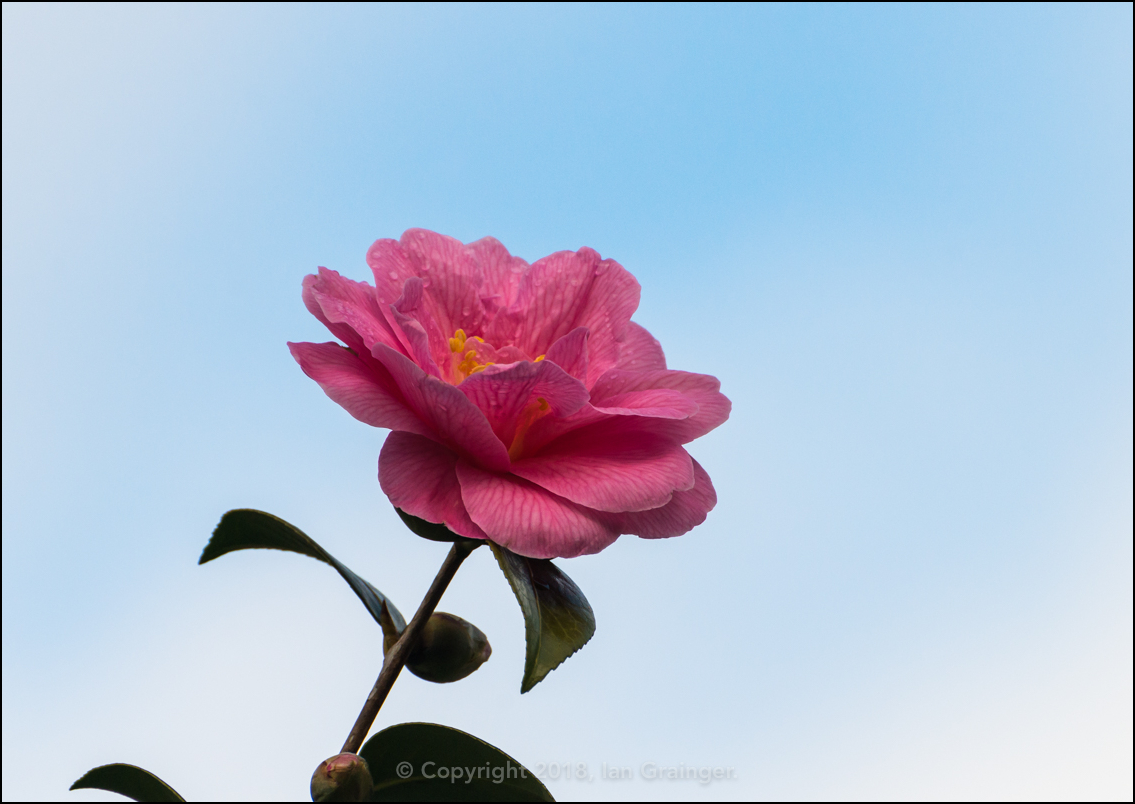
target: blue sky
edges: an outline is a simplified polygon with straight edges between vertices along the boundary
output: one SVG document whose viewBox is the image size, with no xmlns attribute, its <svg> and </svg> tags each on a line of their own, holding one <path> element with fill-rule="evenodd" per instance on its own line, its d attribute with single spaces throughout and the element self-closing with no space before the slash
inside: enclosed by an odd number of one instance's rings
<svg viewBox="0 0 1135 804">
<path fill-rule="evenodd" d="M 352 420 L 297 369 L 284 342 L 328 338 L 299 300 L 301 278 L 322 264 L 363 280 L 368 244 L 418 225 L 469 241 L 490 234 L 527 260 L 584 244 L 624 264 L 644 286 L 637 319 L 661 340 L 672 367 L 715 374 L 734 403 L 731 421 L 690 448 L 714 478 L 721 503 L 701 528 L 658 543 L 625 537 L 600 555 L 561 562 L 597 610 L 597 637 L 531 693 L 518 695 L 524 644 L 520 611 L 487 552 L 469 559 L 441 604 L 487 632 L 494 656 L 470 679 L 440 687 L 406 676 L 396 686 L 377 726 L 416 719 L 446 723 L 490 740 L 529 766 L 560 761 L 635 768 L 633 781 L 548 782 L 558 799 L 1131 797 L 1132 723 L 1132 7 L 1094 6 L 3 6 L 3 798 L 99 800 L 65 788 L 90 766 L 118 760 L 148 766 L 190 798 L 303 798 L 312 768 L 340 746 L 380 665 L 378 630 L 332 571 L 297 556 L 249 553 L 198 568 L 195 560 L 221 513 L 233 507 L 263 508 L 292 521 L 411 611 L 445 554 L 402 528 L 376 484 L 376 459 L 384 434 Z M 707 786 L 641 779 L 643 763 L 735 767 L 736 779 Z"/>
</svg>

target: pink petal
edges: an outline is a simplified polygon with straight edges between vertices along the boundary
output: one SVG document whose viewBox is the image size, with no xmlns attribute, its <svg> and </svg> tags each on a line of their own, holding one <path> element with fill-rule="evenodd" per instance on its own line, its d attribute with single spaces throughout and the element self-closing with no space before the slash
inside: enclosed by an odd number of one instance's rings
<svg viewBox="0 0 1135 804">
<path fill-rule="evenodd" d="M 705 520 L 708 512 L 716 505 L 717 497 L 709 476 L 697 462 L 693 461 L 695 484 L 691 490 L 675 492 L 671 501 L 667 505 L 646 511 L 613 515 L 616 519 L 620 532 L 638 535 L 644 538 L 666 538 L 684 534 Z"/>
<path fill-rule="evenodd" d="M 423 280 L 425 291 L 425 309 L 430 318 L 436 322 L 446 340 L 460 327 L 470 334 L 481 332 L 484 324 L 484 311 L 480 300 L 483 272 L 473 253 L 458 240 L 423 229 L 409 229 L 401 236 L 400 245 L 414 267 L 417 276 Z"/>
<path fill-rule="evenodd" d="M 644 328 L 632 321 L 629 325 L 624 337 L 619 345 L 618 360 L 615 366 L 620 369 L 636 371 L 665 370 L 666 364 L 665 357 L 660 343 Z"/>
<path fill-rule="evenodd" d="M 380 343 L 372 351 L 373 357 L 386 368 L 409 407 L 429 429 L 425 434 L 430 435 L 463 455 L 490 469 L 505 469 L 510 465 L 507 449 L 493 432 L 484 414 L 457 388 L 427 374 L 407 357 Z"/>
<path fill-rule="evenodd" d="M 398 322 L 391 306 L 402 297 L 406 281 L 416 275 L 414 267 L 398 242 L 390 239 L 381 239 L 374 242 L 368 251 L 366 258 L 375 280 L 375 295 L 378 300 L 380 311 L 399 340 L 402 348 L 397 350 L 409 355 L 414 353 L 414 349 Z"/>
<path fill-rule="evenodd" d="M 438 364 L 431 352 L 431 343 L 441 343 L 441 335 L 437 332 L 433 320 L 424 315 L 425 322 L 414 316 L 422 304 L 423 294 L 423 283 L 419 277 L 412 277 L 405 282 L 402 295 L 390 308 L 392 318 L 402 332 L 403 340 L 409 347 L 409 355 L 421 368 L 434 377 L 442 378 Z M 444 353 L 444 358 L 448 362 L 450 354 L 447 348 Z M 427 326 L 434 330 L 434 334 L 427 332 Z"/>
<path fill-rule="evenodd" d="M 501 243 L 492 237 L 486 237 L 465 246 L 480 266 L 484 279 L 481 291 L 482 303 L 490 314 L 502 308 L 508 308 L 513 304 L 518 296 L 521 278 L 529 266 L 525 260 L 511 255 Z"/>
<path fill-rule="evenodd" d="M 411 276 L 418 276 L 418 266 L 413 263 L 400 242 L 385 236 L 371 244 L 370 248 L 367 252 L 367 264 L 375 278 L 375 291 L 380 304 L 393 304 L 402 294 L 402 287 Z"/>
<path fill-rule="evenodd" d="M 422 229 L 410 229 L 403 234 L 400 241 L 382 239 L 375 242 L 368 252 L 367 261 L 374 275 L 378 299 L 386 303 L 393 303 L 401 294 L 406 280 L 418 276 L 425 282 L 427 311 L 450 336 L 457 327 L 473 330 L 479 328 L 483 312 L 480 300 L 480 287 L 483 281 L 482 271 L 474 254 L 458 240 Z"/>
<path fill-rule="evenodd" d="M 593 249 L 583 248 L 576 252 L 557 252 L 534 263 L 522 277 L 516 302 L 510 309 L 501 311 L 489 325 L 485 337 L 493 343 L 513 343 L 533 357 L 546 353 L 553 343 L 577 327 L 584 326 L 590 330 L 588 345 L 588 385 L 617 362 L 619 344 L 625 336 L 631 316 L 638 305 L 640 290 L 638 283 L 622 266 L 612 260 L 603 260 Z"/>
<path fill-rule="evenodd" d="M 531 558 L 573 557 L 598 552 L 613 542 L 618 535 L 611 522 L 611 515 L 590 510 L 555 495 L 525 480 L 511 475 L 487 472 L 462 461 L 457 462 L 457 473 L 465 506 L 471 518 L 494 541 L 512 551 Z"/>
<path fill-rule="evenodd" d="M 333 343 L 288 343 L 289 349 L 305 373 L 319 384 L 330 398 L 339 404 L 358 420 L 373 426 L 430 435 L 430 430 L 408 406 L 393 379 L 383 366 L 365 360 L 348 349 Z"/>
<path fill-rule="evenodd" d="M 404 285 L 407 279 L 418 275 L 415 267 L 399 242 L 388 238 L 383 238 L 374 242 L 368 251 L 366 260 L 373 273 L 377 298 L 382 305 L 393 304 L 402 294 Z"/>
<path fill-rule="evenodd" d="M 545 356 L 546 360 L 554 363 L 559 366 L 570 375 L 585 382 L 587 377 L 587 343 L 590 333 L 586 327 L 578 327 L 560 338 L 550 346 Z"/>
<path fill-rule="evenodd" d="M 581 382 L 567 374 L 563 369 L 547 360 L 535 363 L 526 361 L 506 366 L 492 366 L 467 378 L 458 388 L 486 417 L 502 444 L 511 445 L 522 413 L 540 398 L 544 399 L 552 416 L 563 417 L 573 414 L 587 402 L 588 394 Z"/>
<path fill-rule="evenodd" d="M 589 403 L 572 415 L 560 418 L 549 417 L 536 421 L 527 434 L 525 448 L 528 455 L 537 455 L 548 445 L 569 434 L 595 429 L 597 433 L 631 433 L 658 438 L 672 444 L 688 443 L 689 420 L 701 412 L 698 404 L 682 392 L 669 389 L 648 389 L 612 395 L 600 401 L 601 406 Z"/>
<path fill-rule="evenodd" d="M 648 438 L 628 438 L 609 433 L 607 438 L 590 440 L 586 431 L 576 431 L 584 434 L 579 437 L 566 436 L 535 457 L 513 462 L 511 472 L 575 503 L 600 511 L 615 512 L 641 511 L 667 505 L 675 491 L 689 490 L 695 483 L 691 458 L 682 447 Z"/>
<path fill-rule="evenodd" d="M 664 432 L 681 443 L 687 443 L 709 432 L 727 420 L 732 406 L 729 399 L 719 392 L 720 382 L 715 377 L 679 371 L 648 371 L 636 372 L 617 369 L 608 372 L 600 378 L 591 389 L 592 404 L 602 408 L 608 399 L 627 399 L 627 395 L 636 392 L 664 389 L 679 392 L 698 406 L 698 411 L 686 420 L 659 423 L 660 432 Z"/>
<path fill-rule="evenodd" d="M 379 479 L 381 487 L 393 505 L 407 513 L 430 522 L 443 524 L 455 533 L 470 538 L 486 538 L 484 532 L 470 519 L 463 502 L 455 468 L 458 458 L 454 452 L 430 439 L 409 433 L 395 431 L 387 437 L 379 457 Z"/>
<path fill-rule="evenodd" d="M 514 346 L 507 345 L 498 349 L 486 342 L 479 342 L 477 346 L 478 362 L 490 362 L 502 365 L 528 361 L 529 357 Z"/>
<path fill-rule="evenodd" d="M 485 306 L 482 300 L 483 270 L 478 259 L 478 251 L 465 246 L 458 240 L 421 229 L 410 229 L 405 232 L 400 241 L 380 240 L 374 243 L 368 253 L 367 259 L 375 278 L 377 297 L 387 303 L 393 303 L 405 294 L 408 281 L 422 281 L 422 297 L 414 299 L 412 310 L 400 309 L 417 320 L 426 333 L 432 358 L 439 367 L 447 364 L 450 356 L 448 341 L 459 327 L 471 335 L 481 332 L 485 325 Z"/>
<path fill-rule="evenodd" d="M 602 412 L 620 415 L 633 415 L 657 418 L 687 419 L 699 412 L 699 406 L 683 393 L 669 389 L 650 389 L 642 391 L 634 391 L 607 397 L 602 400 L 601 405 L 595 405 L 596 409 Z"/>
<path fill-rule="evenodd" d="M 382 313 L 375 294 L 374 288 L 367 284 L 346 279 L 334 271 L 320 267 L 319 274 L 306 276 L 303 283 L 303 298 L 306 307 L 344 343 L 360 352 L 368 352 L 375 343 L 383 343 L 400 350 L 399 340 Z"/>
</svg>

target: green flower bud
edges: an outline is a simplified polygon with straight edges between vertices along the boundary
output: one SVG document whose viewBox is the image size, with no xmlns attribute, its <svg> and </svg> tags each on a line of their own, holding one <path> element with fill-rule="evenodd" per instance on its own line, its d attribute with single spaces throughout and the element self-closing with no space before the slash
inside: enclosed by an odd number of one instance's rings
<svg viewBox="0 0 1135 804">
<path fill-rule="evenodd" d="M 372 791 L 373 783 L 366 761 L 360 756 L 350 753 L 341 753 L 324 761 L 318 766 L 311 779 L 311 794 L 313 802 L 361 802 L 369 800 Z"/>
<path fill-rule="evenodd" d="M 413 673 L 423 679 L 437 683 L 446 683 L 460 680 L 473 672 L 491 656 L 491 647 L 484 633 L 467 621 L 454 615 L 436 611 L 427 622 L 414 650 L 408 658 L 405 666 Z M 384 634 L 383 654 L 389 653 L 401 636 L 384 602 L 380 612 L 380 620 Z"/>
<path fill-rule="evenodd" d="M 491 647 L 484 633 L 466 620 L 448 613 L 435 612 L 427 622 L 419 642 L 405 665 L 412 673 L 425 680 L 437 683 L 446 683 L 459 680 L 469 675 L 481 666 L 491 656 Z"/>
</svg>

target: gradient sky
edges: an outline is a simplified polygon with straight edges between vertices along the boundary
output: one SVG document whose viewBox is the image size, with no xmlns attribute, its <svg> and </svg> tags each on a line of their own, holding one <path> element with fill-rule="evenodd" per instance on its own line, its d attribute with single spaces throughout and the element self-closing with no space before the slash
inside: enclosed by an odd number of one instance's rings
<svg viewBox="0 0 1135 804">
<path fill-rule="evenodd" d="M 297 369 L 284 342 L 329 338 L 300 302 L 300 280 L 320 264 L 364 280 L 366 247 L 417 225 L 470 241 L 490 234 L 526 260 L 586 245 L 624 264 L 644 287 L 637 319 L 662 341 L 671 367 L 718 375 L 734 406 L 731 420 L 690 448 L 714 479 L 721 502 L 701 528 L 672 541 L 621 540 L 600 555 L 558 562 L 584 590 L 598 615 L 596 638 L 530 693 L 519 695 L 524 649 L 521 613 L 487 550 L 474 553 L 441 602 L 488 633 L 494 656 L 470 679 L 440 687 L 404 674 L 375 725 L 425 719 L 486 738 L 527 765 L 568 762 L 633 768 L 635 780 L 547 783 L 558 799 L 1132 797 L 1132 6 L 54 6 L 3 4 L 3 798 L 121 800 L 65 788 L 90 767 L 119 760 L 148 767 L 191 799 L 304 799 L 314 765 L 338 750 L 380 666 L 379 630 L 332 570 L 296 555 L 247 552 L 198 568 L 195 561 L 222 512 L 257 507 L 291 520 L 412 612 L 446 551 L 405 531 L 378 488 L 375 462 L 385 433 L 354 421 Z M 642 780 L 642 764 L 734 767 L 737 779 L 708 785 Z"/>
</svg>

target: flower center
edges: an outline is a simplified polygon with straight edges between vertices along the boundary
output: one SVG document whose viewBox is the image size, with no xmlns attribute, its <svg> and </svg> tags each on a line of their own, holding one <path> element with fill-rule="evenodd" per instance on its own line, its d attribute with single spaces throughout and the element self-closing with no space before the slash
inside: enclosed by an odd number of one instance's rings
<svg viewBox="0 0 1135 804">
<path fill-rule="evenodd" d="M 484 340 L 476 336 L 470 339 L 463 330 L 459 328 L 455 332 L 453 337 L 448 340 L 450 350 L 455 356 L 460 358 L 455 367 L 456 371 L 460 373 L 460 377 L 455 378 L 458 384 L 469 376 L 482 371 L 490 365 L 494 365 L 494 361 L 479 362 L 477 346 L 484 344 Z M 466 350 L 467 344 L 473 347 Z"/>
<path fill-rule="evenodd" d="M 499 348 L 477 336 L 468 336 L 463 329 L 457 329 L 448 341 L 451 358 L 449 364 L 449 381 L 457 386 L 469 377 L 499 363 L 503 365 L 527 361 L 538 363 L 544 360 L 546 355 L 542 354 L 532 360 L 519 349 L 510 345 Z M 500 422 L 493 429 L 502 428 L 497 434 L 508 444 L 508 452 L 511 459 L 516 460 L 523 455 L 527 433 L 533 424 L 551 412 L 551 407 L 545 397 L 537 397 L 528 401 L 515 420 L 515 424 Z"/>
</svg>

